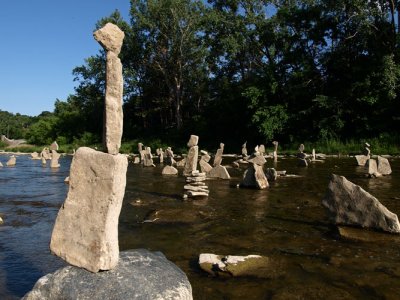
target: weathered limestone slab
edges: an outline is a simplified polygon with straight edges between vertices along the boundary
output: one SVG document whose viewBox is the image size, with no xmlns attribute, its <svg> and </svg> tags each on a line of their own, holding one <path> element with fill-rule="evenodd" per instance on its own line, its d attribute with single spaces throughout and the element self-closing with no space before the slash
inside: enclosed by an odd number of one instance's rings
<svg viewBox="0 0 400 300">
<path fill-rule="evenodd" d="M 247 140 L 242 146 L 242 151 L 241 149 L 242 157 L 247 157 L 248 153 L 247 148 Z"/>
<path fill-rule="evenodd" d="M 54 150 L 58 151 L 59 150 L 59 146 L 57 142 L 55 141 L 50 145 L 50 149 L 51 151 Z"/>
<path fill-rule="evenodd" d="M 206 161 L 202 159 L 200 159 L 199 164 L 201 172 L 207 173 L 208 174 L 212 169 L 211 165 Z"/>
<path fill-rule="evenodd" d="M 155 167 L 153 160 L 153 156 L 151 152 L 151 148 L 147 146 L 144 152 L 144 166 L 147 167 Z"/>
<path fill-rule="evenodd" d="M 94 33 L 94 37 L 102 46 L 107 51 L 106 72 L 106 86 L 104 122 L 103 139 L 104 146 L 107 152 L 111 154 L 118 154 L 121 142 L 123 127 L 123 115 L 122 106 L 123 88 L 122 63 L 118 57 L 124 37 L 124 32 L 119 29 L 115 24 L 107 23 L 104 27 L 98 30 Z"/>
<path fill-rule="evenodd" d="M 217 151 L 214 159 L 213 166 L 215 167 L 221 165 L 222 161 L 222 157 L 224 148 L 224 144 L 222 143 L 220 143 L 220 147 Z"/>
<path fill-rule="evenodd" d="M 382 175 L 378 172 L 377 165 L 377 164 L 375 159 L 368 159 L 366 164 L 365 167 L 367 168 L 369 176 L 374 177 L 379 177 Z"/>
<path fill-rule="evenodd" d="M 162 175 L 174 175 L 178 174 L 178 170 L 174 167 L 169 165 L 167 165 L 163 168 L 162 173 Z"/>
<path fill-rule="evenodd" d="M 252 155 L 247 161 L 251 163 L 253 163 L 259 166 L 263 166 L 266 162 L 266 160 L 264 156 L 260 155 Z"/>
<path fill-rule="evenodd" d="M 261 155 L 265 155 L 266 151 L 265 147 L 262 143 L 260 146 L 259 144 L 258 151 Z"/>
<path fill-rule="evenodd" d="M 397 215 L 391 212 L 374 197 L 360 187 L 347 180 L 345 177 L 332 174 L 331 180 L 329 184 L 327 193 L 322 201 L 323 206 L 326 208 L 330 219 L 336 224 L 341 225 L 353 225 L 381 230 L 393 233 L 400 233 L 400 224 Z"/>
<path fill-rule="evenodd" d="M 50 167 L 53 168 L 59 168 L 60 166 L 59 161 L 60 155 L 56 150 L 52 150 L 52 155 Z"/>
<path fill-rule="evenodd" d="M 31 159 L 36 160 L 40 159 L 39 153 L 38 152 L 34 152 L 32 153 L 31 154 Z"/>
<path fill-rule="evenodd" d="M 15 166 L 16 164 L 16 158 L 13 154 L 12 157 L 11 155 L 9 159 L 6 163 L 6 166 Z"/>
<path fill-rule="evenodd" d="M 189 176 L 191 175 L 193 171 L 197 170 L 198 152 L 198 146 L 192 146 L 189 150 L 188 154 L 186 158 L 186 162 L 184 168 L 183 175 L 185 176 Z"/>
<path fill-rule="evenodd" d="M 185 167 L 187 159 L 188 158 L 185 158 L 181 160 L 176 162 L 176 166 L 179 167 Z"/>
<path fill-rule="evenodd" d="M 114 268 L 118 261 L 119 248 L 118 243 L 118 221 L 126 185 L 126 174 L 128 162 L 126 155 L 111 155 L 85 147 L 78 149 L 71 163 L 69 189 L 67 197 L 57 216 L 51 239 L 50 247 L 51 251 L 73 265 L 95 272 Z"/>
<path fill-rule="evenodd" d="M 111 299 L 115 300 L 138 299 L 163 299 L 192 300 L 192 288 L 188 279 L 184 272 L 169 260 L 160 252 L 152 252 L 142 249 L 121 252 L 120 258 L 117 266 L 114 270 L 94 274 L 80 268 L 69 266 L 60 269 L 53 273 L 48 274 L 38 280 L 32 291 L 24 296 L 23 300 L 42 300 L 77 299 L 82 300 Z"/>
<path fill-rule="evenodd" d="M 175 160 L 174 159 L 174 155 L 172 150 L 171 147 L 167 147 L 167 149 L 165 151 L 165 163 L 170 166 L 172 166 L 176 164 Z"/>
<path fill-rule="evenodd" d="M 378 156 L 377 161 L 377 172 L 383 175 L 390 175 L 392 172 L 392 170 L 389 162 L 388 159 L 385 158 L 381 156 Z"/>
<path fill-rule="evenodd" d="M 230 179 L 230 176 L 225 166 L 217 165 L 209 171 L 208 176 L 212 178 L 229 179 Z"/>
</svg>

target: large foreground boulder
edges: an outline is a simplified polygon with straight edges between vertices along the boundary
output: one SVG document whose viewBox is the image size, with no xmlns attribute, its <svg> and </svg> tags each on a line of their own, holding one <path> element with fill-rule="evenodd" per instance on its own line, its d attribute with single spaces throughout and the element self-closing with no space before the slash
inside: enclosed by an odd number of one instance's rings
<svg viewBox="0 0 400 300">
<path fill-rule="evenodd" d="M 81 147 L 76 152 L 72 161 L 70 171 L 69 189 L 67 198 L 59 211 L 52 234 L 50 246 L 51 251 L 71 264 L 94 272 L 111 269 L 117 265 L 119 252 L 118 239 L 118 221 L 125 190 L 127 165 L 128 165 L 127 157 L 121 154 L 113 155 L 101 152 L 85 147 Z"/>
<path fill-rule="evenodd" d="M 346 179 L 345 177 L 333 174 L 329 184 L 327 193 L 322 201 L 323 206 L 327 209 L 328 214 L 330 218 L 335 224 L 344 225 L 352 225 L 381 230 L 393 233 L 400 233 L 400 224 L 397 215 L 391 212 L 374 197 L 359 186 L 354 184 Z"/>
<path fill-rule="evenodd" d="M 121 252 L 119 261 L 117 267 L 110 271 L 96 273 L 92 273 L 78 267 L 68 266 L 60 269 L 39 279 L 35 285 L 32 291 L 24 296 L 23 300 L 51 300 L 56 299 L 73 300 L 77 299 L 84 300 L 111 299 L 115 300 L 136 299 L 193 299 L 192 294 L 192 289 L 186 275 L 175 265 L 171 262 L 167 260 L 163 254 L 159 252 L 152 252 L 142 249 Z"/>
</svg>

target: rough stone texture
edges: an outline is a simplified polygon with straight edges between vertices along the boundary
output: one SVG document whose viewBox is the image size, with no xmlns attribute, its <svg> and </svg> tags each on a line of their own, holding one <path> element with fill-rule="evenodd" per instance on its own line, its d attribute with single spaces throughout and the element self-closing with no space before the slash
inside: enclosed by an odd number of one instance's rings
<svg viewBox="0 0 400 300">
<path fill-rule="evenodd" d="M 200 254 L 199 259 L 199 264 L 201 269 L 212 275 L 217 276 L 239 277 L 248 276 L 262 278 L 276 278 L 284 274 L 283 264 L 281 260 L 258 255 L 236 256 L 229 255 L 227 256 L 206 253 L 204 254 Z"/>
<path fill-rule="evenodd" d="M 151 152 L 151 148 L 150 147 L 146 147 L 146 150 L 144 150 L 144 166 L 149 167 L 153 167 L 155 166 L 153 160 L 153 156 Z"/>
<path fill-rule="evenodd" d="M 224 144 L 222 143 L 221 142 L 220 147 L 217 151 L 214 159 L 213 166 L 215 167 L 221 165 L 222 161 L 222 157 L 224 148 Z"/>
<path fill-rule="evenodd" d="M 368 159 L 366 164 L 365 167 L 367 168 L 369 176 L 372 177 L 379 177 L 383 175 L 379 173 L 377 168 L 377 164 L 375 159 Z"/>
<path fill-rule="evenodd" d="M 167 165 L 163 168 L 162 173 L 162 175 L 174 175 L 178 174 L 178 170 L 174 167 L 169 165 Z"/>
<path fill-rule="evenodd" d="M 217 165 L 208 172 L 208 176 L 212 178 L 229 179 L 230 179 L 230 176 L 225 166 Z"/>
<path fill-rule="evenodd" d="M 117 26 L 111 23 L 107 23 L 105 26 L 98 30 L 94 32 L 93 36 L 94 36 L 95 40 L 99 42 L 102 47 L 107 51 L 109 51 L 113 52 L 117 55 L 120 53 L 123 41 L 125 35 L 123 31 Z"/>
<path fill-rule="evenodd" d="M 392 170 L 389 162 L 388 159 L 385 158 L 381 156 L 378 156 L 377 161 L 377 169 L 378 173 L 382 174 L 383 175 L 390 175 L 392 172 Z"/>
<path fill-rule="evenodd" d="M 123 113 L 122 106 L 123 88 L 122 65 L 120 60 L 116 54 L 110 51 L 107 52 L 106 73 L 106 86 L 104 122 L 104 128 L 103 132 L 104 146 L 108 153 L 113 154 L 118 154 L 121 143 L 123 128 Z"/>
<path fill-rule="evenodd" d="M 268 187 L 269 185 L 268 181 L 264 173 L 263 168 L 262 166 L 259 166 L 253 163 L 248 169 L 244 172 L 242 181 L 239 186 L 247 187 L 251 187 L 255 188 L 264 189 Z"/>
<path fill-rule="evenodd" d="M 201 172 L 203 172 L 207 174 L 212 170 L 212 168 L 210 164 L 205 160 L 203 158 L 204 154 L 199 162 Z"/>
<path fill-rule="evenodd" d="M 51 151 L 54 150 L 58 151 L 59 150 L 59 146 L 57 142 L 55 141 L 50 145 L 50 149 Z"/>
<path fill-rule="evenodd" d="M 31 154 L 31 159 L 36 160 L 37 160 L 41 159 L 38 152 L 34 152 L 32 153 Z"/>
<path fill-rule="evenodd" d="M 168 147 L 165 151 L 165 163 L 170 166 L 175 165 L 173 164 L 177 164 L 176 163 L 174 159 L 174 155 L 172 150 L 171 147 Z"/>
<path fill-rule="evenodd" d="M 60 155 L 56 150 L 52 150 L 52 155 L 50 167 L 53 168 L 59 168 L 60 166 L 59 161 L 58 161 L 60 157 Z"/>
<path fill-rule="evenodd" d="M 391 212 L 374 197 L 360 187 L 347 180 L 345 177 L 333 174 L 329 184 L 327 193 L 322 201 L 323 206 L 326 208 L 330 219 L 336 224 L 343 225 L 353 225 L 381 230 L 393 233 L 400 233 L 400 224 L 397 215 Z"/>
<path fill-rule="evenodd" d="M 258 149 L 258 150 L 262 156 L 263 155 L 266 153 L 265 146 L 262 144 L 261 144 Z"/>
<path fill-rule="evenodd" d="M 188 158 L 185 158 L 181 160 L 176 162 L 176 166 L 179 167 L 185 167 L 187 159 Z"/>
<path fill-rule="evenodd" d="M 48 160 L 46 159 L 51 159 L 49 149 L 46 147 L 45 147 L 40 154 L 40 157 L 45 159 Z"/>
<path fill-rule="evenodd" d="M 364 155 L 356 155 L 355 157 L 358 165 L 361 166 L 366 166 L 364 165 L 368 162 L 366 161 L 371 157 Z"/>
<path fill-rule="evenodd" d="M 12 157 L 11 155 L 9 159 L 6 163 L 6 166 L 15 166 L 16 164 L 16 158 L 13 154 Z"/>
<path fill-rule="evenodd" d="M 71 164 L 69 189 L 67 197 L 57 216 L 51 239 L 50 247 L 51 251 L 71 264 L 94 272 L 111 269 L 117 265 L 119 252 L 118 239 L 118 220 L 125 190 L 128 160 L 125 155 L 112 155 L 84 147 L 77 149 Z"/>
<path fill-rule="evenodd" d="M 258 154 L 253 154 L 247 161 L 251 163 L 253 163 L 257 165 L 262 166 L 266 163 L 266 161 L 265 157 L 257 153 Z"/>
<path fill-rule="evenodd" d="M 187 144 L 188 147 L 190 148 L 194 146 L 197 146 L 198 144 L 199 137 L 195 135 L 191 135 L 189 140 Z"/>
<path fill-rule="evenodd" d="M 241 152 L 243 157 L 247 157 L 248 153 L 247 148 L 246 144 L 247 146 L 247 142 L 245 142 L 242 146 L 242 150 Z"/>
<path fill-rule="evenodd" d="M 111 299 L 115 300 L 136 299 L 176 299 L 189 300 L 193 299 L 192 294 L 192 289 L 187 277 L 176 265 L 166 259 L 164 255 L 160 252 L 152 252 L 142 249 L 121 252 L 120 258 L 117 267 L 113 270 L 106 272 L 102 272 L 93 274 L 83 269 L 71 266 L 65 267 L 43 277 L 38 280 L 32 291 L 25 295 L 24 300 L 57 300 L 55 299 L 73 300 L 77 299 L 84 300 Z"/>
<path fill-rule="evenodd" d="M 198 152 L 198 146 L 192 146 L 189 150 L 188 154 L 186 158 L 186 163 L 185 163 L 183 175 L 186 176 L 190 176 L 193 171 L 197 170 Z"/>
</svg>

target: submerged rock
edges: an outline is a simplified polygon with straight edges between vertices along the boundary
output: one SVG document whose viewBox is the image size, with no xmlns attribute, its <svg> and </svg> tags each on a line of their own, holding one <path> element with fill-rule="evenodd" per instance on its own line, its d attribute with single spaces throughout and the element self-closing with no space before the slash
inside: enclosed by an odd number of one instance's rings
<svg viewBox="0 0 400 300">
<path fill-rule="evenodd" d="M 35 300 L 78 299 L 82 300 L 111 299 L 117 300 L 121 299 L 177 299 L 188 300 L 193 299 L 192 294 L 192 289 L 187 277 L 176 265 L 166 259 L 164 255 L 160 252 L 152 252 L 142 249 L 121 252 L 119 261 L 117 267 L 111 271 L 96 273 L 92 273 L 78 267 L 68 266 L 60 269 L 39 279 L 35 285 L 32 291 L 24 296 L 23 300 Z"/>
<path fill-rule="evenodd" d="M 336 224 L 343 225 L 352 225 L 381 230 L 393 233 L 400 233 L 400 224 L 397 215 L 391 212 L 374 197 L 359 186 L 354 184 L 346 179 L 345 177 L 333 174 L 329 184 L 327 193 L 322 201 L 322 205 L 326 208 L 330 219 Z"/>
<path fill-rule="evenodd" d="M 222 276 L 237 277 L 248 276 L 262 278 L 276 278 L 284 274 L 283 265 L 280 260 L 258 255 L 238 256 L 229 255 L 227 256 L 205 253 L 207 254 L 200 254 L 199 259 L 199 264 L 201 268 L 208 273 L 215 276 Z"/>
</svg>

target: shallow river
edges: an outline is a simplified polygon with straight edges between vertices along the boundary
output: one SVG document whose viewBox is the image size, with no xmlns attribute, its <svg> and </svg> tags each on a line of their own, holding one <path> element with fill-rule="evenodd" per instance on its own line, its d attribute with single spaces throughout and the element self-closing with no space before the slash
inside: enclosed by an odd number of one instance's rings
<svg viewBox="0 0 400 300">
<path fill-rule="evenodd" d="M 339 236 L 335 227 L 329 225 L 321 201 L 325 193 L 331 173 L 343 175 L 375 196 L 391 211 L 400 215 L 400 158 L 390 159 L 393 175 L 371 180 L 365 177 L 363 168 L 355 166 L 355 158 L 329 158 L 323 163 L 315 163 L 306 168 L 297 167 L 294 158 L 281 158 L 275 167 L 300 176 L 296 178 L 280 178 L 266 190 L 236 189 L 244 170 L 229 168 L 232 180 L 206 180 L 210 193 L 208 200 L 182 201 L 184 177 L 161 176 L 161 165 L 154 168 L 143 168 L 138 165 L 129 164 L 125 198 L 120 217 L 120 249 L 146 248 L 153 251 L 161 251 L 186 273 L 192 285 L 194 299 L 400 299 L 400 236 L 364 231 L 374 241 L 363 241 L 346 239 Z M 69 175 L 70 156 L 60 158 L 61 168 L 56 170 L 41 166 L 41 161 L 30 160 L 28 156 L 19 155 L 16 167 L 0 167 L 0 215 L 5 221 L 0 227 L 0 299 L 18 299 L 31 289 L 38 278 L 63 266 L 63 262 L 50 254 L 48 247 L 52 228 L 58 210 L 65 199 L 68 188 L 63 179 Z M 279 266 L 271 278 L 215 278 L 200 270 L 197 262 L 199 253 L 242 255 L 257 254 L 271 257 Z M 2 154 L 0 160 L 5 165 L 9 155 Z M 224 158 L 223 164 L 229 165 L 230 158 Z M 274 167 L 269 159 L 266 167 Z"/>
</svg>

